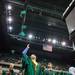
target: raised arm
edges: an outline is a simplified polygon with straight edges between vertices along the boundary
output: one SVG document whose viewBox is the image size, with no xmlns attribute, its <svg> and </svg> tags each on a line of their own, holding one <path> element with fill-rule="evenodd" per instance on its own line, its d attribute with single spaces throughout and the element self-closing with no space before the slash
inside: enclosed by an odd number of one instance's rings
<svg viewBox="0 0 75 75">
<path fill-rule="evenodd" d="M 30 47 L 29 48 L 29 43 L 26 48 L 22 51 L 22 54 L 25 55 L 28 51 Z"/>
</svg>

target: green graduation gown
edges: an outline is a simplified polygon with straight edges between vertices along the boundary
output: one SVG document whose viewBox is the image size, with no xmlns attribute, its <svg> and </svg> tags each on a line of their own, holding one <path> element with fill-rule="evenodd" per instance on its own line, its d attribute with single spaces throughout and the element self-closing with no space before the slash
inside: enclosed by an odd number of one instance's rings
<svg viewBox="0 0 75 75">
<path fill-rule="evenodd" d="M 36 70 L 35 72 L 34 66 L 32 62 L 31 58 L 29 58 L 26 54 L 22 54 L 22 69 L 25 69 L 24 75 L 43 75 L 41 73 L 41 69 L 40 64 L 37 65 Z"/>
<path fill-rule="evenodd" d="M 3 70 L 2 73 L 2 75 L 6 75 L 6 71 Z"/>
</svg>

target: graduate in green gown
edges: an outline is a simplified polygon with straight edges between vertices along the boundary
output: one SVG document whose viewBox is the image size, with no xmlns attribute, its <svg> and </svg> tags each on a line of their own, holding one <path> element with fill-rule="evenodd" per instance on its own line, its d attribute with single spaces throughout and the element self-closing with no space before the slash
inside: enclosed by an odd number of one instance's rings
<svg viewBox="0 0 75 75">
<path fill-rule="evenodd" d="M 29 43 L 26 48 L 23 50 L 22 55 L 22 69 L 25 69 L 24 75 L 42 75 L 41 72 L 41 68 L 39 62 L 38 64 L 36 60 L 36 56 L 37 55 L 33 54 L 29 57 L 28 58 L 27 53 L 29 49 Z"/>
<path fill-rule="evenodd" d="M 52 64 L 50 61 L 47 66 L 47 69 L 45 71 L 45 75 L 55 75 L 55 72 L 53 71 Z"/>
<path fill-rule="evenodd" d="M 45 73 L 46 65 L 47 64 L 43 63 L 41 64 L 42 74 L 43 75 L 47 75 Z"/>
<path fill-rule="evenodd" d="M 0 66 L 0 75 L 6 75 L 6 71 L 2 70 L 2 66 Z"/>
</svg>

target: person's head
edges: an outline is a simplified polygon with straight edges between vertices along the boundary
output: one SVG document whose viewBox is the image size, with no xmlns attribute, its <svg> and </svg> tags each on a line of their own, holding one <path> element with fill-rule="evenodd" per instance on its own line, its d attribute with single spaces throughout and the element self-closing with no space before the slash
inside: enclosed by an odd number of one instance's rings
<svg viewBox="0 0 75 75">
<path fill-rule="evenodd" d="M 55 70 L 59 70 L 59 66 L 57 66 L 56 65 Z"/>
<path fill-rule="evenodd" d="M 41 65 L 42 70 L 46 69 L 46 65 L 47 64 L 43 63 Z"/>
<path fill-rule="evenodd" d="M 30 56 L 32 60 L 35 60 L 36 62 L 36 55 L 35 54 L 31 54 L 31 56 Z"/>
<path fill-rule="evenodd" d="M 48 68 L 52 69 L 52 63 L 50 61 L 47 66 Z"/>
<path fill-rule="evenodd" d="M 11 70 L 13 70 L 14 66 L 14 64 L 10 63 L 9 68 Z"/>
</svg>

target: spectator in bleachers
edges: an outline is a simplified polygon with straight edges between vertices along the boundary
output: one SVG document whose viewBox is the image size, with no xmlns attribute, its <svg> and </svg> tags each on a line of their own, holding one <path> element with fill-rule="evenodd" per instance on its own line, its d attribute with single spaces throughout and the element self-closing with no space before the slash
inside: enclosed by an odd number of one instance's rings
<svg viewBox="0 0 75 75">
<path fill-rule="evenodd" d="M 2 71 L 2 66 L 0 66 L 0 75 L 6 75 L 6 73 L 3 69 Z"/>
<path fill-rule="evenodd" d="M 47 66 L 47 70 L 52 70 L 53 68 L 51 67 L 53 67 L 51 62 L 49 62 Z"/>
<path fill-rule="evenodd" d="M 9 69 L 7 75 L 15 75 L 13 68 L 14 70 L 14 64 L 11 63 L 9 66 Z"/>
<path fill-rule="evenodd" d="M 2 66 L 0 66 L 0 75 L 2 75 Z"/>
<path fill-rule="evenodd" d="M 60 68 L 61 67 L 57 66 L 56 65 L 55 70 L 60 70 Z"/>
<path fill-rule="evenodd" d="M 49 62 L 47 66 L 47 69 L 45 71 L 45 75 L 54 75 L 53 68 L 51 67 L 53 67 L 51 62 Z"/>
</svg>

